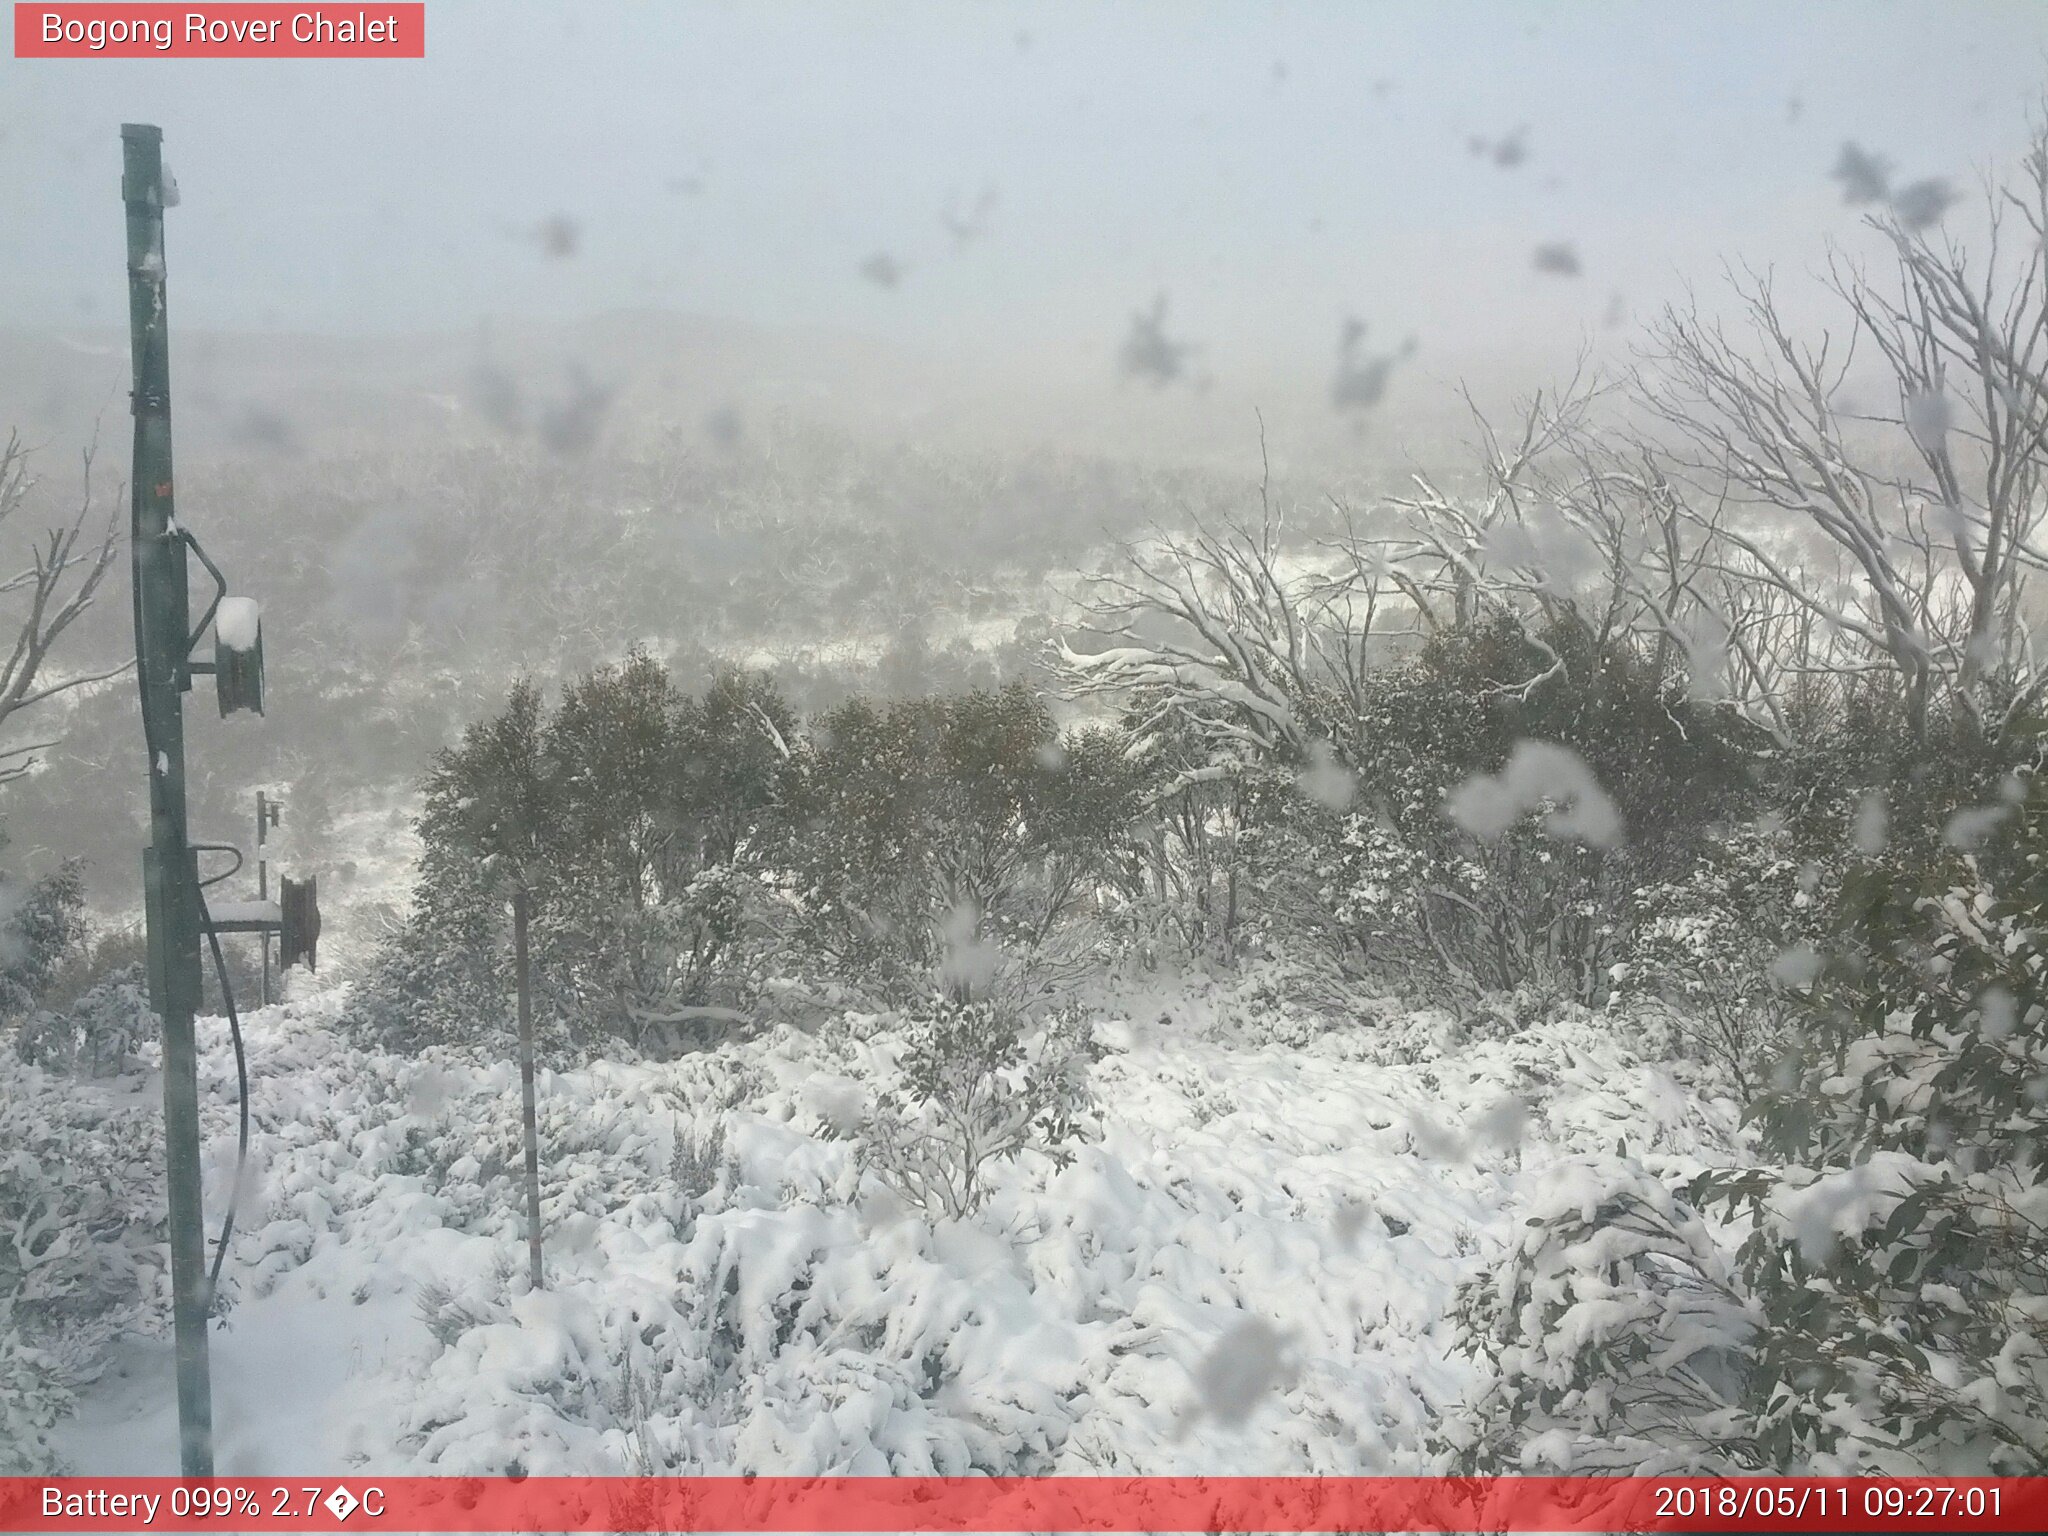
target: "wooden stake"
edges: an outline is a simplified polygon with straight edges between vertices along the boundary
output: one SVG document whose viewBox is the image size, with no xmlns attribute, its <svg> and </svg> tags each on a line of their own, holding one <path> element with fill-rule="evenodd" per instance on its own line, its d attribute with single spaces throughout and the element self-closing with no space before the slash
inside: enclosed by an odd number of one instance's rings
<svg viewBox="0 0 2048 1536">
<path fill-rule="evenodd" d="M 536 1114 L 535 1051 L 532 1019 L 528 935 L 528 894 L 522 887 L 513 896 L 514 936 L 528 1223 L 529 1256 L 531 1284 L 534 1290 L 544 1289 Z"/>
</svg>

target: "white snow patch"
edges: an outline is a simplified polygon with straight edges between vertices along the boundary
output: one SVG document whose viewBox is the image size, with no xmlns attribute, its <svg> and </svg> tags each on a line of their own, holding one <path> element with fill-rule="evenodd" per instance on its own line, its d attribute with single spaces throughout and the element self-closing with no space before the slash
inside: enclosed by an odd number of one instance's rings
<svg viewBox="0 0 2048 1536">
<path fill-rule="evenodd" d="M 669 1063 L 608 1064 L 546 1074 L 539 1103 L 547 1292 L 527 1289 L 517 1073 L 437 1049 L 406 1056 L 354 1046 L 335 1023 L 345 996 L 326 992 L 246 1017 L 255 1128 L 252 1182 L 225 1275 L 233 1304 L 213 1348 L 220 1474 L 583 1473 L 1431 1473 L 1424 1435 L 1481 1381 L 1480 1366 L 1451 1350 L 1451 1298 L 1521 1237 L 1529 1213 L 1604 1186 L 1576 1171 L 1606 1160 L 1623 1132 L 1640 1164 L 1672 1179 L 1739 1158 L 1732 1106 L 1705 1105 L 1596 1018 L 1566 1014 L 1504 1039 L 1453 1043 L 1432 1015 L 1399 1012 L 1301 1031 L 1277 1014 L 1268 976 L 1147 980 L 1102 987 L 1090 1008 L 1111 1052 L 1091 1070 L 1103 1133 L 1062 1168 L 1035 1152 L 994 1169 L 991 1199 L 971 1222 L 932 1221 L 864 1171 L 850 1135 L 875 1091 L 893 1083 L 903 1043 L 892 1018 L 842 1018 L 810 1034 L 785 1029 Z M 58 1438 L 82 1474 L 163 1473 L 177 1465 L 169 1341 L 131 1340 Z M 236 1086 L 223 1023 L 201 1021 L 203 1131 L 215 1169 L 232 1164 Z M 725 1148 L 711 1189 L 679 1189 L 670 1164 L 681 1136 Z"/>
<path fill-rule="evenodd" d="M 1497 840 L 1522 816 L 1549 807 L 1542 826 L 1552 838 L 1581 840 L 1598 847 L 1615 847 L 1623 838 L 1621 813 L 1583 759 L 1575 751 L 1556 743 L 1525 738 L 1516 743 L 1499 775 L 1473 774 L 1446 797 L 1445 813 L 1462 828 L 1485 841 Z"/>
<path fill-rule="evenodd" d="M 260 628 L 260 606 L 255 599 L 242 596 L 229 596 L 221 599 L 215 618 L 216 634 L 220 644 L 227 649 L 239 652 L 251 651 L 257 645 Z"/>
</svg>

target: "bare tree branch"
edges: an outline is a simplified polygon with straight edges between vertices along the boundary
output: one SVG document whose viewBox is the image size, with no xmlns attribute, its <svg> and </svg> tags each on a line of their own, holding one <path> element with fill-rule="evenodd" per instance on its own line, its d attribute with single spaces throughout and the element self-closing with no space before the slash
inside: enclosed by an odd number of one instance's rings
<svg viewBox="0 0 2048 1536">
<path fill-rule="evenodd" d="M 77 508 L 68 520 L 31 542 L 28 566 L 0 584 L 0 594 L 12 598 L 23 609 L 0 669 L 0 735 L 17 715 L 66 694 L 122 674 L 129 664 L 93 672 L 56 675 L 51 666 L 52 652 L 63 635 L 90 607 L 117 551 L 118 520 L 110 514 L 104 532 L 95 540 L 85 537 L 93 506 L 91 479 L 95 451 L 89 446 L 83 454 L 83 475 Z M 19 434 L 10 433 L 0 451 L 0 531 L 21 513 L 37 483 Z M 0 784 L 26 775 L 54 740 L 0 749 Z"/>
</svg>

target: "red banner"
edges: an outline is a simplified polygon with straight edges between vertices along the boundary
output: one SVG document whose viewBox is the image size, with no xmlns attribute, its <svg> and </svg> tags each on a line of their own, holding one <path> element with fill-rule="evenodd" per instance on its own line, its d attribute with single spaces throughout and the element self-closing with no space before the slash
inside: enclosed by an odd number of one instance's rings
<svg viewBox="0 0 2048 1536">
<path fill-rule="evenodd" d="M 17 58 L 245 57 L 250 58 L 342 57 L 423 58 L 425 50 L 425 3 L 282 4 L 262 3 L 137 4 L 99 3 L 14 4 L 14 50 Z"/>
<path fill-rule="evenodd" d="M 340 1479 L 0 1478 L 0 1532 L 171 1531 L 942 1532 L 1225 1532 L 1456 1531 L 1553 1532 L 2048 1531 L 2048 1479 L 1391 1478 L 1065 1477 L 1026 1478 L 356 1478 Z"/>
</svg>

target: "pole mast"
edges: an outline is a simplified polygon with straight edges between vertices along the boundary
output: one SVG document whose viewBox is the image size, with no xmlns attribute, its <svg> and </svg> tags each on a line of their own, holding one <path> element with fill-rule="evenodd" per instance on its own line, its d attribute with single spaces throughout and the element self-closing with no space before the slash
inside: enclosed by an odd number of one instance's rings
<svg viewBox="0 0 2048 1536">
<path fill-rule="evenodd" d="M 151 840 L 143 862 L 152 1002 L 161 1019 L 167 1174 L 181 1470 L 186 1477 L 211 1477 L 213 1468 L 207 1316 L 210 1311 L 201 1194 L 194 1021 L 201 999 L 201 921 L 195 857 L 187 833 L 182 693 L 191 687 L 186 544 L 174 513 L 163 227 L 165 192 L 160 129 L 153 125 L 122 125 L 133 382 L 134 447 L 131 481 L 131 547 L 137 667 L 149 771 Z"/>
</svg>

